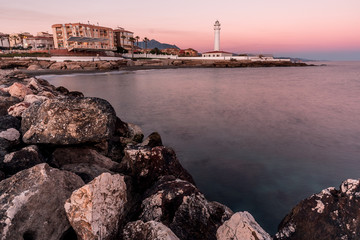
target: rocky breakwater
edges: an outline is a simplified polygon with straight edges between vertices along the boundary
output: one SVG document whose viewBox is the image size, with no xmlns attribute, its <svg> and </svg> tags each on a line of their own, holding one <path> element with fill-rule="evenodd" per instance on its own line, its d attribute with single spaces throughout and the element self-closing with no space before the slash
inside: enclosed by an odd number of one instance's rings
<svg viewBox="0 0 360 240">
<path fill-rule="evenodd" d="M 149 135 L 146 139 L 138 126 L 122 121 L 108 102 L 102 99 L 87 97 L 78 92 L 72 92 L 62 87 L 56 88 L 44 80 L 27 76 L 20 72 L 5 72 L 0 81 L 0 169 L 0 240 L 35 239 L 227 239 L 246 239 L 270 239 L 269 235 L 258 225 L 249 213 L 234 213 L 228 208 L 220 203 L 209 201 L 197 188 L 191 176 L 180 164 L 175 153 L 171 148 L 163 146 L 160 135 L 155 132 Z"/>
<path fill-rule="evenodd" d="M 36 78 L 31 78 L 20 72 L 9 71 L 0 73 L 0 240 L 63 239 L 145 239 L 149 240 L 202 239 L 226 240 L 235 239 L 265 240 L 272 239 L 248 212 L 233 213 L 229 208 L 217 202 L 209 201 L 199 190 L 191 176 L 180 164 L 175 153 L 171 148 L 163 146 L 161 136 L 155 132 L 151 134 L 144 140 L 144 136 L 139 126 L 122 121 L 108 102 L 102 99 L 85 97 L 80 92 L 72 92 L 62 87 L 54 87 L 44 80 Z M 360 185 L 359 180 L 350 179 L 343 182 L 339 189 L 329 188 L 302 201 L 288 214 L 280 224 L 274 239 L 360 239 Z"/>
</svg>

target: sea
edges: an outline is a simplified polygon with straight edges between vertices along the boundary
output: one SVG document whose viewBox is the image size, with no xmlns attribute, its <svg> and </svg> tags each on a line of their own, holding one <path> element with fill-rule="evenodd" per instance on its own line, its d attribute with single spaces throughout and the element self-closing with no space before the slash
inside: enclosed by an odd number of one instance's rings
<svg viewBox="0 0 360 240">
<path fill-rule="evenodd" d="M 317 66 L 299 67 L 231 68 L 191 68 L 121 71 L 101 73 L 40 76 L 56 86 L 63 86 L 71 90 L 81 91 L 87 96 L 104 98 L 112 104 L 118 116 L 124 121 L 139 124 L 146 136 L 155 131 L 159 132 L 165 145 L 175 149 L 179 161 L 193 176 L 198 187 L 205 195 L 207 199 L 225 204 L 234 211 L 248 211 L 265 230 L 272 234 L 276 233 L 278 224 L 300 201 L 329 187 L 339 187 L 342 181 L 351 178 L 360 179 L 360 62 L 315 62 Z"/>
</svg>

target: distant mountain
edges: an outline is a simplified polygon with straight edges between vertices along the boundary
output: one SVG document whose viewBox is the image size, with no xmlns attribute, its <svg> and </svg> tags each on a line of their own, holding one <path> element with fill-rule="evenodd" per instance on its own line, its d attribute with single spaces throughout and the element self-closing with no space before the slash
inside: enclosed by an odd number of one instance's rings
<svg viewBox="0 0 360 240">
<path fill-rule="evenodd" d="M 150 49 L 157 48 L 161 50 L 164 49 L 168 48 L 172 48 L 181 49 L 175 45 L 168 44 L 164 43 L 161 43 L 153 39 L 147 42 L 147 48 Z M 145 48 L 145 42 L 140 42 L 138 43 L 140 48 Z M 136 43 L 135 41 L 135 46 L 137 46 Z"/>
</svg>

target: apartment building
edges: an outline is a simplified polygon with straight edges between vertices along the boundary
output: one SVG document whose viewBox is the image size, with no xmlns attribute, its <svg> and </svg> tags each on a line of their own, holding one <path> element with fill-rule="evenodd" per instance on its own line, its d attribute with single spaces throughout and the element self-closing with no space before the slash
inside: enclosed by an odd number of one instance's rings
<svg viewBox="0 0 360 240">
<path fill-rule="evenodd" d="M 131 48 L 132 44 L 130 40 L 130 38 L 132 38 L 134 37 L 134 33 L 130 31 L 124 29 L 124 28 L 119 27 L 114 30 L 114 38 L 115 46 L 118 47 L 122 47 L 127 50 L 131 52 Z M 135 43 L 134 47 L 136 45 Z"/>
<path fill-rule="evenodd" d="M 66 49 L 69 51 L 77 50 L 78 51 L 84 50 L 101 51 L 112 51 L 116 50 L 114 43 L 114 33 L 111 28 L 94 25 L 90 24 L 74 23 L 68 23 L 66 24 L 56 24 L 52 25 L 53 34 L 54 40 L 54 45 L 55 49 Z"/>
</svg>

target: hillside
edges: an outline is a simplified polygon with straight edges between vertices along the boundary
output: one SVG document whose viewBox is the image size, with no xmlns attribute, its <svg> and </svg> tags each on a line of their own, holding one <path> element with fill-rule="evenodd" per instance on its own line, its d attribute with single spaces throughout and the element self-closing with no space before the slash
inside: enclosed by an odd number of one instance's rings
<svg viewBox="0 0 360 240">
<path fill-rule="evenodd" d="M 175 45 L 168 44 L 164 43 L 161 43 L 153 39 L 147 42 L 147 48 L 150 49 L 157 48 L 161 50 L 164 49 L 168 48 L 172 48 L 181 49 Z M 139 42 L 139 47 L 141 48 L 145 48 L 145 42 Z M 135 45 L 136 47 L 136 42 Z"/>
</svg>

